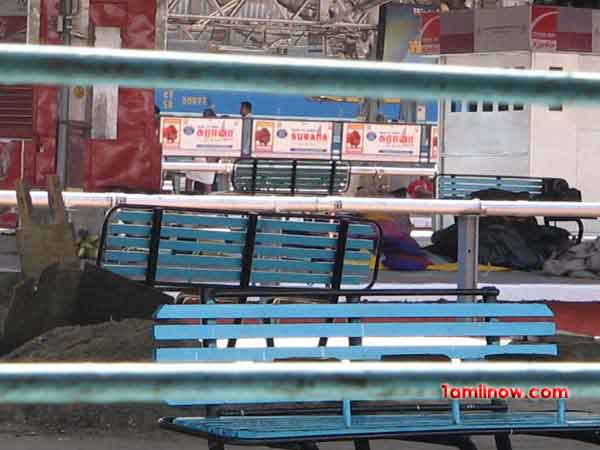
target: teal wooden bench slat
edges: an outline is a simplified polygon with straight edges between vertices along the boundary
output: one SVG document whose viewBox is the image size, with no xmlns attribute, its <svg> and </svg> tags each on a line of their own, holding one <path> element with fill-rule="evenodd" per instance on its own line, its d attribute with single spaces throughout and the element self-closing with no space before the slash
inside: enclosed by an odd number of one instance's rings
<svg viewBox="0 0 600 450">
<path fill-rule="evenodd" d="M 163 215 L 163 224 L 170 225 L 168 224 L 185 225 L 199 225 L 219 227 L 228 227 L 245 229 L 247 225 L 247 218 L 237 217 L 215 216 L 205 215 L 181 214 L 168 213 Z"/>
<path fill-rule="evenodd" d="M 181 269 L 177 268 L 165 267 L 159 265 L 157 268 L 157 277 L 161 279 L 177 281 L 178 280 L 190 283 L 199 282 L 204 282 L 208 283 L 213 282 L 236 282 L 240 280 L 240 270 L 217 270 L 213 268 L 197 269 L 187 268 Z"/>
<path fill-rule="evenodd" d="M 504 355 L 557 356 L 556 346 L 549 344 L 537 344 L 515 345 L 506 344 L 501 346 L 468 345 L 408 346 L 401 346 L 337 347 L 333 346 L 321 347 L 293 347 L 229 348 L 196 348 L 192 347 L 180 348 L 158 348 L 155 353 L 155 359 L 159 362 L 220 362 L 243 361 L 268 362 L 277 360 L 310 359 L 328 359 L 362 361 L 377 361 L 386 357 L 390 358 L 396 356 L 442 356 L 452 359 L 479 360 L 492 356 Z M 255 402 L 261 402 L 258 397 Z"/>
<path fill-rule="evenodd" d="M 233 257 L 227 257 L 221 256 L 217 257 L 211 256 L 187 255 L 181 255 L 159 254 L 158 261 L 159 266 L 172 265 L 195 266 L 203 266 L 219 268 L 225 267 L 234 268 L 241 268 L 242 260 L 241 256 L 237 258 Z"/>
<path fill-rule="evenodd" d="M 198 229 L 178 227 L 161 227 L 161 238 L 173 237 L 202 240 L 215 241 L 225 241 L 240 242 L 245 239 L 245 233 L 234 231 L 220 231 L 205 229 Z"/>
<path fill-rule="evenodd" d="M 131 236 L 144 237 L 149 237 L 150 235 L 151 227 L 143 225 L 130 225 L 112 224 L 109 228 L 109 233 L 114 234 L 126 234 Z"/>
<path fill-rule="evenodd" d="M 150 224 L 152 219 L 152 213 L 148 212 L 134 211 L 119 211 L 115 216 L 115 220 L 119 221 L 146 224 Z"/>
<path fill-rule="evenodd" d="M 106 261 L 116 261 L 125 263 L 126 262 L 147 262 L 148 257 L 148 253 L 136 252 L 112 251 L 106 251 Z"/>
<path fill-rule="evenodd" d="M 200 243 L 192 241 L 178 241 L 176 240 L 160 239 L 160 249 L 167 250 L 193 252 L 208 253 L 231 254 L 240 255 L 243 250 L 243 245 L 239 244 L 221 243 L 216 243 L 204 242 Z"/>
<path fill-rule="evenodd" d="M 309 247 L 318 247 L 333 248 L 337 243 L 337 239 L 334 238 L 320 237 L 301 235 L 288 235 L 264 233 L 258 232 L 256 235 L 256 244 L 276 244 L 299 245 Z M 373 247 L 373 241 L 364 239 L 353 239 L 351 238 L 347 240 L 346 248 L 354 250 L 369 249 Z"/>
<path fill-rule="evenodd" d="M 130 248 L 134 247 L 139 248 L 148 248 L 150 243 L 149 239 L 140 238 L 122 237 L 117 237 L 109 236 L 106 240 L 107 246 L 110 248 Z"/>
<path fill-rule="evenodd" d="M 534 317 L 547 318 L 552 318 L 553 314 L 550 308 L 544 304 L 505 303 L 499 304 L 485 304 L 481 303 L 469 304 L 454 304 L 404 303 L 400 309 L 396 303 L 380 303 L 370 302 L 357 304 L 315 304 L 300 308 L 295 305 L 246 304 L 242 305 L 217 304 L 211 305 L 192 304 L 188 305 L 162 305 L 155 314 L 155 319 L 189 319 L 193 318 L 214 319 L 239 318 L 246 319 L 267 318 L 276 319 L 289 318 L 293 319 L 336 318 L 374 318 L 378 317 L 395 318 L 456 318 L 477 317 L 484 318 L 495 317 L 499 318 L 510 317 L 530 318 Z"/>
<path fill-rule="evenodd" d="M 330 275 L 326 274 L 313 274 L 284 272 L 267 272 L 253 271 L 250 280 L 255 283 L 303 283 L 311 285 L 316 284 L 321 284 L 326 285 L 330 283 L 332 279 Z M 365 281 L 365 277 L 348 275 L 342 277 L 342 284 L 346 285 L 351 284 L 359 284 Z"/>
<path fill-rule="evenodd" d="M 359 323 L 305 324 L 258 324 L 224 325 L 157 325 L 155 329 L 155 339 L 168 340 L 194 339 L 265 338 L 280 337 L 284 338 L 333 337 L 408 337 L 413 336 L 448 337 L 523 336 L 547 336 L 555 333 L 554 323 L 541 322 L 516 322 L 512 323 L 492 322 L 419 322 L 417 323 Z"/>
</svg>

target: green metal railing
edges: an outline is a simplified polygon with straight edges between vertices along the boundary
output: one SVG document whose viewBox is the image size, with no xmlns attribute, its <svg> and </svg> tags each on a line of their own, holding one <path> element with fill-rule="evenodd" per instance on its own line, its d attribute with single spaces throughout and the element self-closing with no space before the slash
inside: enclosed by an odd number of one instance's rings
<svg viewBox="0 0 600 450">
<path fill-rule="evenodd" d="M 385 363 L 322 363 L 160 364 L 156 363 L 134 364 L 0 364 L 0 403 L 95 403 L 189 401 L 192 397 L 207 402 L 235 402 L 316 401 L 352 399 L 361 400 L 443 400 L 441 385 L 446 384 L 455 387 L 476 387 L 480 384 L 498 388 L 504 387 L 519 388 L 527 392 L 530 388 L 559 387 L 568 389 L 568 399 L 600 399 L 600 364 L 504 363 Z"/>
<path fill-rule="evenodd" d="M 418 99 L 455 98 L 528 102 L 593 104 L 600 103 L 600 74 L 462 67 L 421 64 L 362 62 L 321 59 L 300 59 L 259 56 L 190 53 L 51 46 L 31 46 L 3 43 L 0 47 L 0 82 L 8 84 L 77 84 L 81 85 L 102 84 L 154 88 L 189 88 L 277 93 L 283 94 L 394 97 Z"/>
</svg>

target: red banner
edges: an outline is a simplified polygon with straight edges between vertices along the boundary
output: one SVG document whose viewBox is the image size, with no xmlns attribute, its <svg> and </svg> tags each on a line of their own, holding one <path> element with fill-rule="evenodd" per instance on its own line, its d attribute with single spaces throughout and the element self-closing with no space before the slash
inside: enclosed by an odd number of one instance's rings
<svg viewBox="0 0 600 450">
<path fill-rule="evenodd" d="M 0 16 L 0 42 L 5 43 L 26 43 L 27 23 L 27 16 Z"/>
<path fill-rule="evenodd" d="M 557 7 L 547 6 L 536 6 L 532 6 L 531 21 L 531 45 L 532 49 L 543 50 L 557 50 L 557 29 L 559 9 Z"/>
<path fill-rule="evenodd" d="M 422 12 L 420 15 L 420 28 L 419 32 L 420 48 L 420 52 L 424 54 L 440 54 L 440 12 Z"/>
</svg>

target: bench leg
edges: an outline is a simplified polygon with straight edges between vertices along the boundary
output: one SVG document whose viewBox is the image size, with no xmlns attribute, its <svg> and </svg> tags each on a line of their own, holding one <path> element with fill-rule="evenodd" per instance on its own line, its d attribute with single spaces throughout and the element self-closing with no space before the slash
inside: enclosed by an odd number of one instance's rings
<svg viewBox="0 0 600 450">
<path fill-rule="evenodd" d="M 355 450 L 370 450 L 370 443 L 368 439 L 357 439 L 355 440 L 354 441 L 354 446 Z"/>
<path fill-rule="evenodd" d="M 494 435 L 497 450 L 512 450 L 512 445 L 510 437 L 511 436 L 507 433 L 499 433 Z"/>
</svg>

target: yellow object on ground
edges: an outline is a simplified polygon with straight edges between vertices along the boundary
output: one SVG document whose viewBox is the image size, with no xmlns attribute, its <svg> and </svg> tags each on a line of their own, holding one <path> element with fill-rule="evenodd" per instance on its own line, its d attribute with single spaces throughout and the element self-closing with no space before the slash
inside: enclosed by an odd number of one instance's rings
<svg viewBox="0 0 600 450">
<path fill-rule="evenodd" d="M 446 264 L 431 265 L 427 267 L 427 270 L 433 271 L 450 272 L 458 272 L 458 263 L 448 263 Z M 479 265 L 477 269 L 481 272 L 503 272 L 510 271 L 510 268 L 488 265 Z"/>
</svg>

